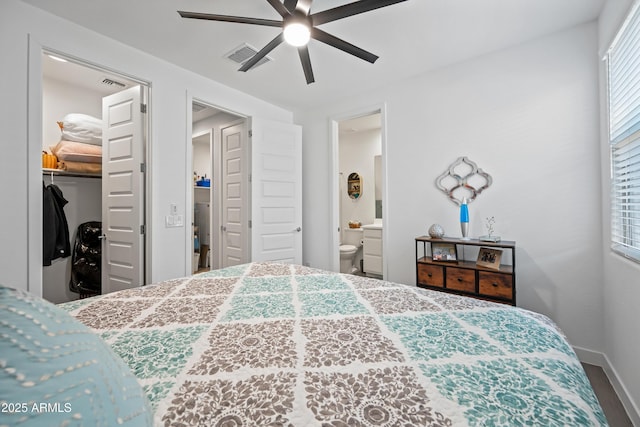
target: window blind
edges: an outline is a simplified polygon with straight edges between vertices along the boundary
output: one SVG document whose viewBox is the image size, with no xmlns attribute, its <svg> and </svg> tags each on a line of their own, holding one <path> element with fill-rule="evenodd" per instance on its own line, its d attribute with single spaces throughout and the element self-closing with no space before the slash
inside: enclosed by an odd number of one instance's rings
<svg viewBox="0 0 640 427">
<path fill-rule="evenodd" d="M 607 54 L 609 89 L 609 126 L 611 154 L 611 235 L 612 249 L 640 263 L 640 8 L 637 2 Z"/>
</svg>

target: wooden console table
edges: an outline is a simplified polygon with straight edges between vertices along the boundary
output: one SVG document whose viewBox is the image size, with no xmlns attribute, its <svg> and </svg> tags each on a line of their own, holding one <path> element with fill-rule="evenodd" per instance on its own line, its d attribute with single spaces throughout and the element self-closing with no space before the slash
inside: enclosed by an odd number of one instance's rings
<svg viewBox="0 0 640 427">
<path fill-rule="evenodd" d="M 516 305 L 516 247 L 514 241 L 487 242 L 475 239 L 465 240 L 445 237 L 438 239 L 427 236 L 416 237 L 416 283 L 418 287 L 447 292 L 514 305 Z M 446 243 L 455 245 L 458 255 L 464 252 L 467 247 L 498 249 L 502 251 L 501 260 L 510 262 L 502 263 L 496 268 L 491 268 L 478 265 L 475 260 L 466 260 L 461 257 L 454 261 L 434 261 L 431 256 L 433 243 Z"/>
</svg>

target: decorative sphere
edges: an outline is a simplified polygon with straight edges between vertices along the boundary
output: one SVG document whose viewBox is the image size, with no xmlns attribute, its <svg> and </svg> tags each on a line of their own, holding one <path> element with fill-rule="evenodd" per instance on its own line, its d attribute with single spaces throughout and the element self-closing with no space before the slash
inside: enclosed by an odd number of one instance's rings
<svg viewBox="0 0 640 427">
<path fill-rule="evenodd" d="M 433 238 L 442 238 L 445 234 L 444 230 L 442 226 L 438 224 L 435 224 L 431 225 L 428 231 L 429 236 Z"/>
</svg>

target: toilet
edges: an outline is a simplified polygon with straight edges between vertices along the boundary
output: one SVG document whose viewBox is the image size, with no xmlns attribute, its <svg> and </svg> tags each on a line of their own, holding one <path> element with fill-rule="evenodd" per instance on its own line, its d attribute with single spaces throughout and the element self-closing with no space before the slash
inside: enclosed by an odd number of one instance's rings
<svg viewBox="0 0 640 427">
<path fill-rule="evenodd" d="M 340 272 L 350 274 L 354 272 L 354 268 L 356 270 L 358 269 L 353 265 L 354 259 L 358 249 L 355 245 L 344 244 L 340 246 Z"/>
<path fill-rule="evenodd" d="M 343 238 L 339 248 L 340 250 L 340 273 L 354 274 L 360 270 L 354 265 L 354 261 L 359 250 L 362 246 L 363 233 L 362 228 L 357 228 L 353 229 L 349 228 L 343 230 Z"/>
</svg>

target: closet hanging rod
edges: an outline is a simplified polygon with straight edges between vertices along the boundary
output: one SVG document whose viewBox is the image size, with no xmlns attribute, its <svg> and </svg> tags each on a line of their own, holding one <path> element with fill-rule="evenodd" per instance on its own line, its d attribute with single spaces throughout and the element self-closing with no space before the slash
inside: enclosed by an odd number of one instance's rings
<svg viewBox="0 0 640 427">
<path fill-rule="evenodd" d="M 58 169 L 53 169 L 43 168 L 42 171 L 43 175 L 51 176 L 53 179 L 53 176 L 70 177 L 93 178 L 102 178 L 102 174 L 96 174 L 76 172 L 68 172 L 64 170 Z"/>
</svg>

